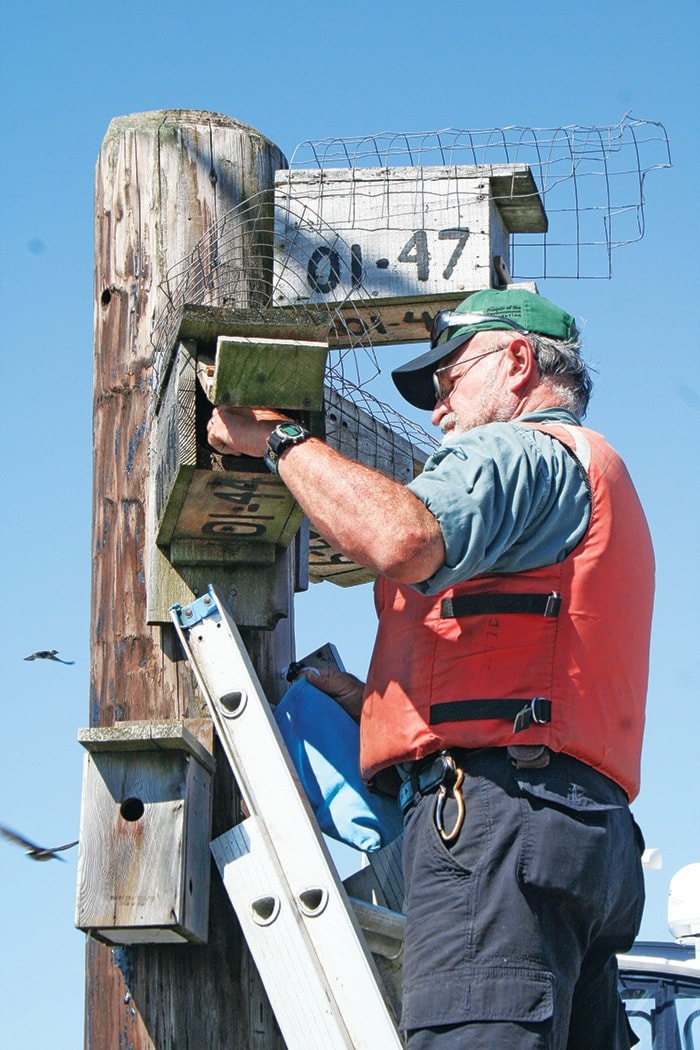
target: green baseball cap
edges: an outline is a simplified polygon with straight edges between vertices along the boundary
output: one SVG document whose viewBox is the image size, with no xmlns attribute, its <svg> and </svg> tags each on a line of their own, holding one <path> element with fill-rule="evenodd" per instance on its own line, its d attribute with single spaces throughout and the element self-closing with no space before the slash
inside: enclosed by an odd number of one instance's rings
<svg viewBox="0 0 700 1050">
<path fill-rule="evenodd" d="M 513 321 L 529 332 L 533 332 L 559 339 L 573 339 L 577 333 L 575 318 L 548 299 L 534 292 L 520 288 L 502 289 L 488 289 L 474 293 L 462 302 L 456 309 L 456 313 L 470 312 L 491 315 Z M 459 330 L 453 333 L 455 337 L 461 334 Z M 482 324 L 481 329 L 490 327 Z M 467 334 L 475 334 L 468 329 Z"/>
<path fill-rule="evenodd" d="M 421 409 L 431 410 L 435 404 L 432 376 L 438 363 L 466 343 L 479 331 L 492 330 L 514 330 L 524 334 L 532 332 L 563 340 L 575 338 L 577 334 L 576 321 L 571 315 L 543 296 L 522 288 L 510 288 L 502 290 L 487 289 L 474 293 L 465 299 L 454 311 L 444 310 L 435 315 L 431 335 L 431 347 L 429 351 L 394 370 L 391 376 L 401 395 L 410 403 Z M 460 324 L 460 314 L 464 314 L 465 325 Z"/>
</svg>

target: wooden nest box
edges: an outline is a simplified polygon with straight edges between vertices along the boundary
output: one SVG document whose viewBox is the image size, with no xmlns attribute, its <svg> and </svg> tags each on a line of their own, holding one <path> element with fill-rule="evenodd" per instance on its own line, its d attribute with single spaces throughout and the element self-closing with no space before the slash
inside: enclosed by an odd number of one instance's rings
<svg viewBox="0 0 700 1050">
<path fill-rule="evenodd" d="M 427 340 L 433 315 L 440 309 L 455 305 L 475 291 L 510 284 L 509 268 L 512 234 L 545 234 L 549 225 L 539 190 L 530 168 L 524 164 L 391 167 L 277 171 L 275 189 L 275 307 L 328 304 L 338 306 L 350 332 L 367 331 L 374 346 Z"/>
<path fill-rule="evenodd" d="M 206 423 L 214 404 L 253 406 L 266 402 L 301 421 L 334 448 L 406 484 L 421 470 L 425 457 L 409 440 L 323 384 L 328 345 L 328 327 L 296 328 L 288 317 L 281 322 L 295 338 L 265 338 L 255 334 L 255 320 L 242 319 L 240 312 L 223 308 L 189 307 L 184 312 L 172 369 L 155 417 L 152 434 L 149 502 L 148 583 L 148 621 L 169 622 L 173 604 L 187 604 L 204 593 L 213 578 L 221 586 L 238 627 L 271 629 L 290 612 L 287 582 L 279 570 L 280 557 L 297 540 L 295 590 L 304 590 L 312 582 L 327 580 L 343 586 L 371 581 L 372 574 L 332 548 L 322 537 L 309 531 L 302 512 L 280 478 L 270 473 L 262 460 L 216 454 L 207 444 Z"/>
<path fill-rule="evenodd" d="M 75 926 L 111 944 L 207 942 L 210 871 L 210 839 L 213 756 L 182 722 L 127 722 L 110 727 L 80 730 L 78 740 L 86 749 L 83 784 Z"/>
</svg>

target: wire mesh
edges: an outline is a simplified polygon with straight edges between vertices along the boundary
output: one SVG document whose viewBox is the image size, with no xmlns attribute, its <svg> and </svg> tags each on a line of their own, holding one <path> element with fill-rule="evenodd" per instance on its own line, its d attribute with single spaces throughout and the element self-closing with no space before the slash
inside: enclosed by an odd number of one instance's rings
<svg viewBox="0 0 700 1050">
<path fill-rule="evenodd" d="M 346 222 L 325 220 L 323 192 L 312 207 L 287 195 L 280 211 L 270 190 L 249 198 L 212 225 L 189 256 L 170 269 L 161 287 L 165 302 L 153 329 L 156 405 L 173 360 L 174 342 L 185 307 L 193 305 L 225 308 L 229 321 L 238 317 L 252 335 L 284 331 L 286 338 L 294 338 L 294 330 L 308 326 L 328 335 L 330 350 L 327 372 L 328 387 L 401 433 L 416 447 L 430 450 L 436 443 L 416 424 L 379 399 L 369 388 L 381 371 L 375 351 L 377 336 L 370 295 L 352 264 L 354 246 L 345 239 L 352 239 L 354 204 L 351 189 Z M 619 124 L 600 128 L 576 126 L 548 129 L 514 127 L 476 131 L 449 129 L 424 133 L 390 133 L 302 142 L 292 153 L 289 178 L 299 170 L 316 171 L 375 169 L 389 182 L 397 166 L 415 169 L 418 177 L 436 167 L 452 171 L 469 165 L 488 175 L 504 165 L 526 166 L 534 178 L 532 193 L 543 203 L 549 221 L 546 233 L 511 234 L 509 267 L 513 279 L 611 277 L 613 249 L 640 239 L 644 233 L 644 185 L 649 171 L 671 167 L 668 136 L 660 123 L 624 118 Z M 296 258 L 308 259 L 311 243 L 333 278 L 334 259 L 351 259 L 348 282 L 334 284 L 335 302 L 329 303 L 321 296 L 300 301 L 297 276 L 289 265 Z M 432 317 L 428 309 L 417 320 L 428 333 Z"/>
<path fill-rule="evenodd" d="M 390 170 L 400 166 L 424 168 L 469 165 L 486 169 L 503 164 L 523 164 L 530 168 L 549 219 L 549 231 L 541 236 L 513 235 L 510 273 L 518 280 L 553 278 L 609 278 L 612 274 L 612 251 L 644 237 L 644 184 L 649 172 L 672 166 L 668 136 L 661 123 L 624 117 L 618 124 L 603 127 L 571 126 L 548 129 L 511 126 L 503 129 L 468 130 L 446 129 L 422 133 L 385 133 L 349 138 L 331 138 L 303 142 L 291 153 L 290 170 L 313 168 L 318 170 L 376 168 Z"/>
</svg>

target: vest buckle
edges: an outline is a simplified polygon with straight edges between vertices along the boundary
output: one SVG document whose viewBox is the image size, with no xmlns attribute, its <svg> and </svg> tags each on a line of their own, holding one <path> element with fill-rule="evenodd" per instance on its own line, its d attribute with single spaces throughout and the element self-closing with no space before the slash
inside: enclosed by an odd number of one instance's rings
<svg viewBox="0 0 700 1050">
<path fill-rule="evenodd" d="M 526 706 L 521 709 L 516 716 L 513 726 L 513 732 L 517 733 L 527 729 L 533 724 L 548 724 L 551 720 L 551 701 L 544 697 L 540 696 L 532 698 Z"/>
</svg>

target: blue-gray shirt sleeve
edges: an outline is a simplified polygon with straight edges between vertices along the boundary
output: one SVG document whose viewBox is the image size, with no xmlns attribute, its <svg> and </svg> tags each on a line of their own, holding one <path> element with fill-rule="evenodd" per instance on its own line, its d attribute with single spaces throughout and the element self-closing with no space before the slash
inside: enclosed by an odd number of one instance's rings
<svg viewBox="0 0 700 1050">
<path fill-rule="evenodd" d="M 431 577 L 414 587 L 425 594 L 431 594 L 485 572 L 508 573 L 559 562 L 578 544 L 587 527 L 591 510 L 587 481 L 575 459 L 561 442 L 531 427 L 506 423 L 493 423 L 472 430 L 435 452 L 427 461 L 424 471 L 409 486 L 440 523 L 446 550 L 446 564 Z"/>
</svg>

